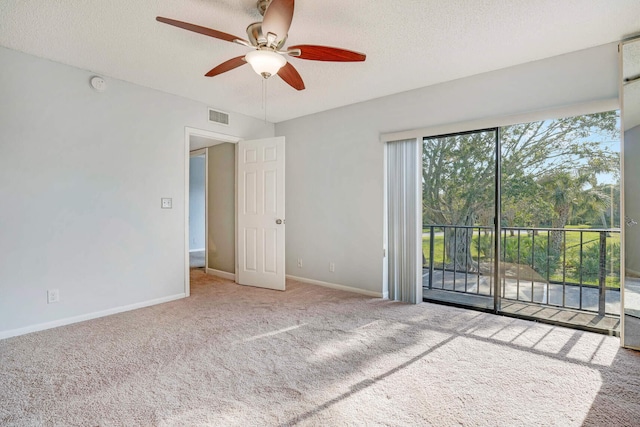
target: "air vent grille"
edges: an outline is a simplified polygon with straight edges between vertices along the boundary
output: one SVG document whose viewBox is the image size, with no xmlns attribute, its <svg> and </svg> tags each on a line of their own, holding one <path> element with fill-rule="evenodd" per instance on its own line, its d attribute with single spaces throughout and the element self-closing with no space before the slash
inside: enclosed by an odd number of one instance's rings
<svg viewBox="0 0 640 427">
<path fill-rule="evenodd" d="M 208 110 L 209 116 L 209 122 L 225 125 L 229 125 L 229 114 L 225 112 L 220 111 L 209 108 Z"/>
</svg>

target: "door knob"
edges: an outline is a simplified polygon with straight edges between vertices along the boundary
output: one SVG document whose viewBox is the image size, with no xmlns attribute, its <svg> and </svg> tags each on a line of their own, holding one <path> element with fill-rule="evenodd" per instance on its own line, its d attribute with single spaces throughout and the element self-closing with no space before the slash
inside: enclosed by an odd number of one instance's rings
<svg viewBox="0 0 640 427">
<path fill-rule="evenodd" d="M 278 224 L 278 225 L 283 223 L 283 220 L 280 219 L 276 219 L 276 224 Z"/>
</svg>

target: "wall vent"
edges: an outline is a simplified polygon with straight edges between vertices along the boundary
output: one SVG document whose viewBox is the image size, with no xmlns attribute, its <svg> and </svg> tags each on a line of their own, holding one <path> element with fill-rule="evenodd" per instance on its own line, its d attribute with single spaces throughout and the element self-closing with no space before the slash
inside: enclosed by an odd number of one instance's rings
<svg viewBox="0 0 640 427">
<path fill-rule="evenodd" d="M 229 125 L 229 114 L 225 112 L 224 112 L 210 108 L 208 110 L 208 118 L 209 122 L 219 124 L 225 125 Z"/>
</svg>

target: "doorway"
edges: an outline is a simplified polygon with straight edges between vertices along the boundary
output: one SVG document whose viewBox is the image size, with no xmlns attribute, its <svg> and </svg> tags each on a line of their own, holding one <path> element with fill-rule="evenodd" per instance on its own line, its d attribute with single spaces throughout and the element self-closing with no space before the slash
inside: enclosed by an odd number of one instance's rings
<svg viewBox="0 0 640 427">
<path fill-rule="evenodd" d="M 190 179 L 191 151 L 203 148 L 205 157 L 205 245 L 204 264 L 206 273 L 235 281 L 239 284 L 285 290 L 284 251 L 284 137 L 275 137 L 257 140 L 244 140 L 226 135 L 185 127 L 186 155 L 185 159 L 186 181 L 185 214 L 185 295 L 190 296 L 190 248 L 191 242 L 190 223 Z M 245 224 L 248 219 L 265 222 L 259 227 Z M 240 270 L 253 275 L 253 280 L 248 280 L 246 275 L 239 275 Z M 242 220 L 243 228 L 241 234 L 238 223 Z M 242 256 L 238 252 L 238 246 L 242 246 Z M 196 156 L 203 154 L 195 151 Z"/>
<path fill-rule="evenodd" d="M 185 231 L 184 235 L 185 255 L 185 274 L 184 279 L 186 297 L 191 294 L 190 274 L 192 258 L 192 253 L 197 253 L 200 259 L 198 264 L 209 274 L 216 274 L 216 270 L 211 269 L 210 253 L 212 248 L 210 232 L 213 225 L 210 219 L 212 199 L 210 195 L 210 179 L 217 178 L 209 173 L 212 167 L 211 162 L 211 147 L 234 144 L 238 142 L 240 138 L 195 128 L 185 127 Z M 235 216 L 235 202 L 225 201 L 225 205 L 229 211 L 231 216 Z M 197 169 L 202 163 L 202 168 L 193 174 L 198 183 L 192 185 L 192 161 Z M 225 169 L 232 171 L 232 180 L 235 169 L 235 160 L 232 159 Z M 234 281 L 236 273 L 232 270 L 224 276 Z M 235 257 L 235 248 L 227 249 L 231 257 Z M 231 193 L 235 192 L 235 182 L 231 181 Z M 235 229 L 231 228 L 231 233 L 235 236 Z M 196 199 L 192 205 L 192 196 Z"/>
</svg>

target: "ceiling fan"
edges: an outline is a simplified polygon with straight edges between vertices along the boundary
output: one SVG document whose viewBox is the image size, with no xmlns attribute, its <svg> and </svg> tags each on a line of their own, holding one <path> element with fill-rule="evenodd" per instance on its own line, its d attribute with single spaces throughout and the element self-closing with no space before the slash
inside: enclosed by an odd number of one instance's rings
<svg viewBox="0 0 640 427">
<path fill-rule="evenodd" d="M 349 62 L 365 61 L 366 55 L 361 53 L 339 48 L 315 45 L 295 45 L 283 50 L 294 13 L 294 0 L 258 0 L 257 5 L 258 9 L 263 16 L 263 21 L 250 24 L 246 30 L 249 41 L 240 38 L 233 35 L 208 28 L 160 16 L 156 17 L 157 21 L 198 33 L 219 39 L 240 44 L 255 49 L 245 55 L 233 58 L 220 64 L 205 74 L 209 78 L 234 69 L 247 63 L 251 65 L 254 71 L 266 79 L 277 73 L 285 82 L 297 90 L 301 90 L 305 88 L 303 81 L 295 67 L 285 59 L 284 54 L 301 59 L 320 61 Z"/>
</svg>

